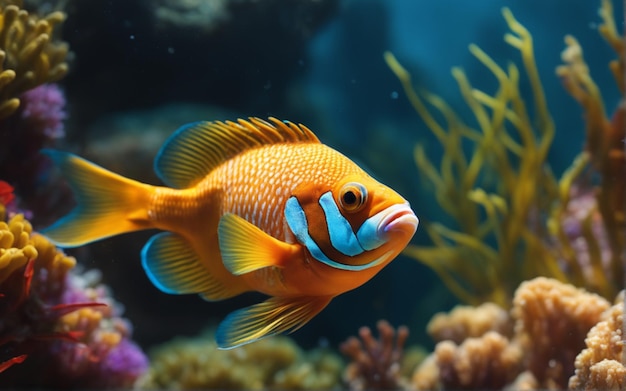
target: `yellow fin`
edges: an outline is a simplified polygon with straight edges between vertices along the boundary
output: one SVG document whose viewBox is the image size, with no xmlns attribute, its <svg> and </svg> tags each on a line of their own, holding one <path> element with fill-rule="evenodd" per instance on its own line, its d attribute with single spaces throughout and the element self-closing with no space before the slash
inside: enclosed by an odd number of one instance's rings
<svg viewBox="0 0 626 391">
<path fill-rule="evenodd" d="M 321 311 L 330 301 L 333 297 L 323 296 L 321 297 L 273 297 L 263 302 L 234 312 L 228 315 L 225 320 L 220 323 L 216 332 L 216 341 L 219 349 L 231 349 L 275 334 L 294 331 L 301 327 Z"/>
<path fill-rule="evenodd" d="M 269 235 L 243 218 L 231 213 L 227 213 L 221 217 L 218 226 L 218 233 L 219 245 L 224 266 L 234 275 L 240 275 L 269 266 L 283 267 L 285 263 L 300 251 L 300 246 L 283 242 Z"/>
<path fill-rule="evenodd" d="M 239 119 L 235 122 L 230 121 L 198 122 L 185 125 L 176 130 L 164 144 L 157 156 L 154 163 L 155 170 L 160 179 L 170 187 L 179 188 L 187 188 L 193 186 L 217 166 L 222 163 L 245 150 L 269 144 L 284 143 L 311 142 L 319 143 L 317 137 L 305 126 L 283 121 L 270 117 L 268 122 L 259 118 Z"/>
<path fill-rule="evenodd" d="M 198 256 L 188 242 L 182 237 L 176 234 L 168 232 L 164 232 L 154 236 L 147 242 L 142 251 L 142 264 L 149 278 L 157 288 L 166 293 L 177 294 L 199 293 L 208 300 L 215 301 L 225 299 L 242 293 L 245 289 L 229 286 L 223 283 L 210 274 L 206 267 L 202 265 Z"/>
<path fill-rule="evenodd" d="M 73 190 L 78 204 L 70 213 L 41 232 L 46 235 L 56 244 L 63 247 L 74 247 L 100 239 L 127 232 L 149 228 L 146 210 L 151 186 L 123 177 L 70 153 L 53 150 L 43 150 L 42 152 L 54 161 Z"/>
</svg>

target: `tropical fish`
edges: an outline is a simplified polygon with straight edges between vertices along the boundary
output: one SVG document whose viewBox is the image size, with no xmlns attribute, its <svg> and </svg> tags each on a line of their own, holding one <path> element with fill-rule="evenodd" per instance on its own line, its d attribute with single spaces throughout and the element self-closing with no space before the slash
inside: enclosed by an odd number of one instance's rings
<svg viewBox="0 0 626 391">
<path fill-rule="evenodd" d="M 70 153 L 50 150 L 44 151 L 60 168 L 75 192 L 78 204 L 74 210 L 43 232 L 60 246 L 72 247 L 119 234 L 149 228 L 165 230 L 151 238 L 141 251 L 142 264 L 150 280 L 162 291 L 174 294 L 197 293 L 209 301 L 223 300 L 248 291 L 258 291 L 270 296 L 267 300 L 229 314 L 218 327 L 216 334 L 218 347 L 228 349 L 272 335 L 300 328 L 323 309 L 333 297 L 358 287 L 370 279 L 402 251 L 414 234 L 419 221 L 407 201 L 390 188 L 378 182 L 345 156 L 325 145 L 306 126 L 276 119 L 249 118 L 223 122 L 197 122 L 180 127 L 166 142 L 155 159 L 155 171 L 167 187 L 153 186 L 122 177 Z"/>
</svg>

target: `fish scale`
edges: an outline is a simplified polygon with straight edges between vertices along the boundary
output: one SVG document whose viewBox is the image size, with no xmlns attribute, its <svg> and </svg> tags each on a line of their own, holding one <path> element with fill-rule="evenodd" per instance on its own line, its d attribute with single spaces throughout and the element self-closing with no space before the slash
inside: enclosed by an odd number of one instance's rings
<svg viewBox="0 0 626 391">
<path fill-rule="evenodd" d="M 224 163 L 209 174 L 204 181 L 207 188 L 220 189 L 225 192 L 218 213 L 222 214 L 230 212 L 241 216 L 274 237 L 285 238 L 283 210 L 286 201 L 296 187 L 308 181 L 326 185 L 335 181 L 341 176 L 362 171 L 341 154 L 321 144 L 303 143 L 299 144 L 271 145 L 247 151 Z M 331 161 L 333 170 L 326 169 Z"/>
</svg>

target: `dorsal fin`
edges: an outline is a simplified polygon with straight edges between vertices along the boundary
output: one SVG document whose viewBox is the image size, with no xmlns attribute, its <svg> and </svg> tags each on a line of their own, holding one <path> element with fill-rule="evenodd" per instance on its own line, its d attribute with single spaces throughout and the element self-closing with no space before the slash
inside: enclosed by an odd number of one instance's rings
<svg viewBox="0 0 626 391">
<path fill-rule="evenodd" d="M 319 143 L 318 139 L 311 130 L 304 126 L 270 117 L 269 122 L 259 118 L 252 117 L 247 120 L 239 119 L 235 122 L 231 121 L 196 122 L 185 125 L 176 130 L 165 143 L 159 152 L 154 163 L 156 173 L 166 185 L 176 188 L 190 188 L 203 178 L 218 165 L 240 153 L 248 149 L 270 144 L 308 142 Z"/>
</svg>

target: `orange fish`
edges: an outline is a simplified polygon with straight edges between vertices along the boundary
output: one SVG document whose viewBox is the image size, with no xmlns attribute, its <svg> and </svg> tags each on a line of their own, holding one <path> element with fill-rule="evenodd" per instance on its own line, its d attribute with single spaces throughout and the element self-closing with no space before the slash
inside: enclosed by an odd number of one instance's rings
<svg viewBox="0 0 626 391">
<path fill-rule="evenodd" d="M 45 151 L 58 165 L 75 191 L 78 207 L 43 232 L 60 246 L 77 246 L 114 235 L 154 227 L 166 231 L 153 236 L 142 250 L 142 264 L 149 278 L 161 291 L 176 294 L 197 293 L 209 301 L 223 300 L 248 291 L 258 291 L 270 296 L 267 301 L 230 313 L 217 329 L 216 338 L 219 348 L 228 349 L 279 333 L 298 329 L 323 309 L 333 297 L 357 287 L 369 280 L 405 248 L 417 228 L 418 220 L 407 201 L 390 188 L 376 181 L 345 156 L 325 145 L 305 126 L 270 118 L 269 122 L 256 118 L 234 122 L 197 122 L 180 127 L 166 142 L 155 159 L 155 170 L 167 187 L 152 186 L 119 176 L 72 154 L 56 151 Z"/>
</svg>

